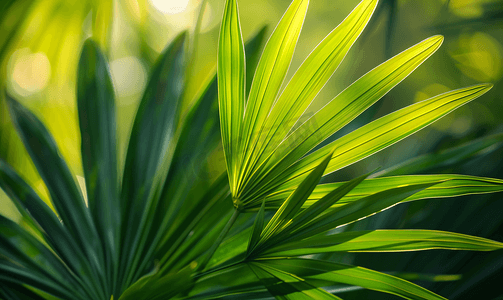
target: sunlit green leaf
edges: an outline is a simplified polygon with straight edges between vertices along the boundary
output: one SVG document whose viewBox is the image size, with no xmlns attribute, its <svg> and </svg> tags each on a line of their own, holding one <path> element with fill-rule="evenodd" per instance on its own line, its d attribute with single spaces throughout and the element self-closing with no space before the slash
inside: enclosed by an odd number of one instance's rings
<svg viewBox="0 0 503 300">
<path fill-rule="evenodd" d="M 343 251 L 348 252 L 389 252 L 412 251 L 436 249 L 462 250 L 481 251 L 491 251 L 503 248 L 503 243 L 472 236 L 447 232 L 427 230 L 377 230 L 375 231 L 354 231 L 331 235 L 317 236 L 293 243 L 280 245 L 267 251 L 268 256 L 299 256 L 318 253 Z"/>
<path fill-rule="evenodd" d="M 342 283 L 360 286 L 364 288 L 392 294 L 408 299 L 445 299 L 445 298 L 407 281 L 390 275 L 359 267 L 334 263 L 326 261 L 322 261 L 309 259 L 292 258 L 290 259 L 276 259 L 264 260 L 259 263 L 293 274 L 303 272 L 303 277 L 306 281 L 315 280 L 322 280 L 326 282 Z"/>
<path fill-rule="evenodd" d="M 314 189 L 321 178 L 326 167 L 331 157 L 330 153 L 306 178 L 281 206 L 263 230 L 259 243 L 264 243 L 268 240 L 281 233 L 287 226 L 291 224 L 292 220 L 298 213 L 302 206 Z"/>
<path fill-rule="evenodd" d="M 372 0 L 364 0 L 347 16 L 345 20 L 330 33 L 312 52 L 298 69 L 273 106 L 264 126 L 262 139 L 255 151 L 260 157 L 254 158 L 262 162 L 284 137 L 290 132 L 290 128 L 294 125 L 305 110 L 336 70 L 358 37 L 366 26 L 375 8 L 378 1 Z"/>
<path fill-rule="evenodd" d="M 222 142 L 227 164 L 227 168 L 231 189 L 236 186 L 238 173 L 237 167 L 240 155 L 239 142 L 245 104 L 245 56 L 236 0 L 227 0 L 221 26 L 217 62 L 218 86 L 218 93 Z"/>
<path fill-rule="evenodd" d="M 321 164 L 314 169 L 291 195 L 284 202 L 266 226 L 261 235 L 257 246 L 256 255 L 268 248 L 280 243 L 283 240 L 289 238 L 291 233 L 300 227 L 304 226 L 324 212 L 324 210 L 348 192 L 364 178 L 358 178 L 351 182 L 337 189 L 324 199 L 319 201 L 318 205 L 314 205 L 300 213 L 300 209 L 314 189 L 317 183 L 320 179 L 331 157 L 330 153 Z M 248 253 L 250 257 L 252 253 Z"/>
<path fill-rule="evenodd" d="M 294 300 L 309 299 L 342 299 L 340 298 L 328 293 L 322 289 L 313 286 L 301 278 L 293 274 L 288 273 L 269 266 L 269 265 L 257 263 L 250 263 L 249 266 L 270 292 L 277 299 L 290 299 Z"/>
<path fill-rule="evenodd" d="M 349 204 L 338 207 L 318 217 L 311 220 L 293 232 L 285 241 L 300 240 L 343 225 L 357 221 L 381 211 L 399 203 L 404 199 L 433 185 L 434 184 L 425 184 L 407 185 L 383 191 L 352 202 Z"/>
<path fill-rule="evenodd" d="M 251 156 L 254 153 L 261 134 L 264 129 L 264 123 L 275 101 L 288 70 L 307 10 L 309 1 L 307 0 L 294 0 L 290 5 L 266 44 L 255 73 L 247 103 L 241 132 L 233 137 L 238 140 L 240 146 L 239 150 L 242 154 L 243 161 L 236 162 L 240 165 L 238 185 L 241 185 L 243 180 L 247 177 L 247 173 L 253 171 L 253 167 L 251 167 L 254 162 Z M 235 188 L 231 183 L 231 189 L 234 197 L 238 197 L 239 186 Z"/>
<path fill-rule="evenodd" d="M 122 56 L 109 48 L 111 30 L 105 26 L 115 6 L 108 0 L 98 5 L 82 2 L 67 18 L 51 23 L 51 11 L 67 11 L 61 1 L 8 0 L 0 9 L 0 15 L 17 8 L 16 14 L 0 20 L 0 27 L 9 31 L 0 38 L 0 61 L 8 54 L 19 24 L 33 30 L 26 39 L 43 40 L 44 47 L 30 47 L 53 57 L 62 52 L 46 51 L 53 40 L 38 37 L 45 31 L 65 41 L 57 25 L 67 25 L 76 43 L 84 33 L 94 38 L 83 42 L 76 92 L 81 141 L 84 197 L 48 130 L 38 118 L 17 101 L 7 96 L 5 113 L 0 108 L 1 141 L 5 141 L 3 127 L 15 125 L 43 181 L 31 188 L 19 174 L 27 175 L 25 171 L 0 160 L 0 187 L 20 211 L 22 219 L 20 225 L 0 215 L 0 298 L 7 300 L 28 299 L 124 300 L 159 299 L 337 299 L 342 294 L 359 298 L 363 288 L 411 299 L 445 299 L 406 280 L 455 281 L 460 276 L 404 272 L 405 268 L 381 268 L 390 273 L 381 273 L 360 267 L 335 263 L 355 258 L 351 252 L 398 252 L 436 249 L 487 251 L 503 249 L 502 242 L 455 233 L 416 229 L 350 231 L 367 221 L 349 225 L 406 201 L 503 191 L 503 179 L 447 174 L 385 177 L 381 175 L 431 171 L 455 165 L 501 146 L 503 137 L 500 133 L 461 146 L 411 160 L 373 175 L 367 174 L 345 182 L 319 184 L 335 177 L 321 177 L 365 158 L 410 135 L 490 90 L 491 84 L 481 84 L 445 93 L 389 114 L 343 136 L 370 118 L 360 116 L 433 54 L 443 42 L 442 36 L 433 36 L 404 51 L 364 75 L 313 114 L 310 106 L 368 24 L 379 0 L 362 0 L 343 22 L 322 40 L 295 72 L 289 69 L 307 12 L 309 0 L 292 0 L 260 56 L 265 26 L 244 46 L 236 0 L 225 0 L 218 44 L 216 72 L 207 64 L 198 67 L 199 59 L 211 54 L 211 48 L 196 54 L 207 2 L 202 0 L 192 37 L 183 32 L 176 36 L 151 67 L 157 44 L 146 43 L 142 34 L 139 52 L 151 74 L 132 124 L 127 149 L 117 146 L 114 90 L 105 53 Z M 137 14 L 139 29 L 146 30 L 148 1 L 141 1 L 125 7 Z M 16 51 L 8 71 L 13 80 L 5 80 L 7 89 L 21 96 L 17 88 L 19 66 Z M 36 99 L 74 89 L 51 84 L 21 101 Z M 51 77 L 66 78 L 72 66 L 59 62 L 55 65 L 50 57 Z M 481 271 L 467 286 L 493 272 L 488 262 L 470 272 Z M 47 187 L 54 211 L 35 193 Z M 397 1 L 380 1 L 379 10 L 383 7 L 397 8 Z M 0 152 L 14 152 L 18 149 L 0 143 Z M 354 68 L 345 75 L 348 79 L 360 71 Z M 82 19 L 90 20 L 82 32 Z M 125 164 L 117 162 L 124 151 Z M 387 228 L 382 222 L 372 228 Z"/>
<path fill-rule="evenodd" d="M 412 175 L 383 177 L 367 179 L 353 189 L 339 201 L 333 207 L 341 206 L 372 194 L 399 186 L 411 184 L 433 183 L 437 184 L 422 191 L 412 195 L 403 201 L 411 201 L 423 199 L 453 197 L 472 194 L 478 194 L 491 193 L 503 191 L 503 180 L 499 179 L 462 175 L 440 174 L 442 175 Z M 337 183 L 319 184 L 305 203 L 303 207 L 308 207 L 335 189 L 344 184 L 342 181 Z M 269 196 L 267 202 L 270 208 L 277 207 L 282 203 L 283 199 L 287 197 L 291 190 L 286 190 Z"/>
<path fill-rule="evenodd" d="M 265 204 L 265 198 L 262 203 L 262 205 L 257 214 L 255 222 L 253 226 L 253 230 L 249 240 L 247 251 L 247 255 L 249 255 L 253 250 L 259 241 L 260 240 L 260 236 L 264 228 L 264 224 Z"/>
<path fill-rule="evenodd" d="M 503 143 L 503 134 L 496 134 L 477 139 L 461 145 L 443 150 L 437 153 L 430 153 L 416 157 L 376 173 L 372 177 L 391 176 L 429 172 L 433 170 L 437 170 L 458 165 L 463 163 L 477 155 L 486 153 L 496 149 Z"/>
<path fill-rule="evenodd" d="M 362 127 L 344 136 L 311 154 L 294 164 L 285 171 L 283 176 L 291 179 L 284 186 L 293 185 L 301 179 L 303 174 L 316 166 L 317 162 L 331 151 L 336 150 L 328 167 L 326 173 L 332 172 L 358 161 L 383 149 L 395 143 L 430 124 L 455 109 L 486 93 L 493 86 L 489 84 L 482 84 L 452 91 L 412 105 L 385 116 Z M 277 180 L 287 180 L 281 178 Z"/>
<path fill-rule="evenodd" d="M 393 272 L 391 275 L 410 281 L 416 281 L 439 282 L 449 282 L 456 281 L 460 280 L 463 276 L 464 275 L 458 274 L 426 274 L 422 273 L 400 272 Z"/>
<path fill-rule="evenodd" d="M 193 191 L 203 192 L 204 188 L 197 185 L 204 177 L 204 170 L 205 164 L 200 163 L 209 156 L 220 140 L 220 128 L 218 119 L 217 83 L 216 73 L 196 99 L 193 105 L 183 120 L 172 164 L 162 193 L 153 226 L 158 229 L 155 233 L 163 237 L 156 250 L 164 262 L 180 246 L 189 234 L 194 238 L 194 228 L 198 234 L 210 229 L 205 223 L 217 205 L 223 210 L 230 209 L 228 203 L 222 202 L 218 195 L 225 195 L 229 192 L 228 179 L 226 173 L 221 176 L 202 194 L 196 198 Z M 258 60 L 265 33 L 265 27 L 245 43 L 247 65 L 251 67 L 247 71 L 253 68 L 254 62 Z M 187 165 L 191 166 L 191 172 L 187 172 Z M 149 261 L 148 254 L 143 261 Z"/>
<path fill-rule="evenodd" d="M 306 173 L 307 165 L 314 161 L 322 151 L 327 156 L 325 149 L 336 150 L 335 157 L 341 151 L 337 145 L 331 144 L 300 160 L 310 150 L 355 118 L 389 91 L 436 51 L 441 45 L 443 38 L 439 36 L 434 36 L 406 50 L 369 72 L 343 91 L 336 97 L 287 136 L 268 157 L 262 165 L 257 179 L 250 181 L 246 197 L 262 197 L 273 191 L 280 184 L 287 185 L 291 187 L 298 185 Z M 330 164 L 334 165 L 334 158 Z M 262 185 L 256 186 L 258 181 Z M 293 178 L 297 180 L 290 182 Z"/>
</svg>

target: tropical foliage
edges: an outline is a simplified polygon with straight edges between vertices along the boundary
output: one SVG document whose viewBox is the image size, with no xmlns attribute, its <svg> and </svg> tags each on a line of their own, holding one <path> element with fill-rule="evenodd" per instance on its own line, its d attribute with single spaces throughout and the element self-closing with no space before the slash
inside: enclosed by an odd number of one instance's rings
<svg viewBox="0 0 503 300">
<path fill-rule="evenodd" d="M 46 185 L 53 207 L 49 207 L 12 167 L 0 160 L 0 186 L 16 204 L 23 217 L 21 225 L 0 216 L 0 297 L 7 299 L 201 299 L 224 298 L 254 299 L 275 297 L 279 299 L 341 299 L 348 285 L 396 295 L 408 299 L 445 299 L 403 278 L 434 280 L 442 278 L 423 274 L 390 274 L 323 259 L 317 254 L 347 252 L 398 252 L 436 249 L 486 251 L 503 249 L 503 242 L 446 231 L 393 229 L 357 231 L 346 226 L 404 202 L 503 191 L 503 180 L 465 175 L 392 175 L 405 169 L 416 170 L 440 166 L 450 158 L 461 160 L 502 140 L 500 134 L 437 154 L 420 157 L 395 167 L 344 182 L 320 183 L 323 177 L 373 154 L 414 133 L 488 91 L 492 84 L 481 84 L 447 92 L 386 115 L 336 140 L 321 144 L 375 103 L 441 47 L 443 36 L 433 36 L 396 55 L 361 77 L 313 115 L 303 113 L 336 70 L 369 21 L 377 5 L 377 0 L 363 0 L 311 53 L 285 86 L 285 80 L 308 6 L 308 0 L 294 0 L 269 38 L 259 56 L 266 30 L 261 30 L 245 45 L 242 37 L 236 0 L 227 0 L 221 25 L 216 74 L 212 74 L 186 111 L 181 105 L 191 53 L 187 33 L 180 34 L 165 49 L 155 64 L 133 123 L 124 166 L 119 164 L 118 154 L 115 94 L 106 57 L 96 42 L 90 39 L 83 44 L 77 80 L 77 98 L 85 188 L 79 189 L 51 134 L 37 116 L 18 101 L 7 95 L 10 115 L 36 168 Z M 207 180 L 208 157 L 216 155 L 221 141 L 227 171 Z"/>
</svg>

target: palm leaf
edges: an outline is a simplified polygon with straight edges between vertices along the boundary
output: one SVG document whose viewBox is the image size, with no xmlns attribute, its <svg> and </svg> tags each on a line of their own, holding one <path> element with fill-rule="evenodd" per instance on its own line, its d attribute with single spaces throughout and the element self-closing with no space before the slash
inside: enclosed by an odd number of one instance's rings
<svg viewBox="0 0 503 300">
<path fill-rule="evenodd" d="M 329 230 L 344 225 L 360 220 L 397 204 L 406 198 L 434 184 L 415 184 L 391 189 L 368 196 L 343 206 L 337 208 L 310 220 L 294 231 L 283 241 L 289 241 L 300 240 Z"/>
<path fill-rule="evenodd" d="M 299 272 L 303 272 L 303 279 L 307 281 L 314 280 L 336 283 L 341 283 L 360 286 L 364 288 L 392 294 L 408 299 L 445 299 L 445 298 L 407 281 L 390 275 L 359 267 L 309 259 L 293 258 L 288 259 L 270 259 L 261 261 L 260 263 L 282 271 L 294 274 Z"/>
<path fill-rule="evenodd" d="M 218 93 L 222 142 L 223 147 L 227 164 L 227 170 L 231 187 L 235 186 L 237 174 L 236 163 L 239 158 L 239 141 L 238 137 L 240 133 L 245 103 L 244 97 L 245 93 L 245 56 L 236 0 L 227 0 L 221 26 L 219 43 L 217 64 L 218 80 Z"/>
<path fill-rule="evenodd" d="M 105 276 L 103 268 L 104 262 L 103 253 L 97 250 L 102 247 L 91 216 L 85 205 L 83 198 L 66 164 L 60 155 L 54 140 L 44 125 L 28 110 L 15 100 L 8 96 L 11 115 L 25 145 L 36 167 L 48 188 L 53 203 L 59 215 L 77 247 L 83 250 L 94 278 L 94 288 L 103 291 L 106 287 L 98 284 Z M 47 161 L 52 162 L 47 165 Z"/>
<path fill-rule="evenodd" d="M 256 178 L 250 179 L 246 188 L 250 194 L 244 193 L 243 197 L 261 197 L 270 193 L 282 183 L 287 182 L 293 178 L 298 178 L 291 186 L 296 186 L 302 179 L 297 177 L 305 171 L 304 163 L 322 150 L 328 149 L 328 146 L 301 160 L 300 159 L 319 143 L 330 136 L 373 104 L 409 74 L 437 50 L 441 44 L 443 37 L 435 36 L 406 50 L 369 72 L 345 90 L 291 133 L 272 151 L 258 168 Z M 258 181 L 262 184 L 257 186 Z M 331 147 L 332 150 L 338 147 Z"/>
<path fill-rule="evenodd" d="M 339 201 L 333 206 L 335 207 L 344 205 L 372 194 L 399 186 L 411 184 L 418 184 L 437 183 L 430 187 L 407 198 L 403 201 L 411 201 L 423 199 L 454 197 L 465 195 L 491 193 L 503 191 L 503 180 L 499 179 L 462 175 L 441 174 L 443 175 L 413 175 L 382 177 L 363 180 L 361 184 L 356 187 L 349 192 Z M 337 182 L 318 185 L 303 206 L 307 208 L 332 191 L 345 183 L 343 182 Z M 292 190 L 290 189 L 273 194 L 268 197 L 267 203 L 269 208 L 279 207 L 284 199 Z"/>
<path fill-rule="evenodd" d="M 267 247 L 267 242 L 271 243 L 282 236 L 288 227 L 292 226 L 294 217 L 298 214 L 303 204 L 314 189 L 321 178 L 324 171 L 332 155 L 328 155 L 325 160 L 320 163 L 299 186 L 284 202 L 261 232 L 257 242 L 249 252 L 249 256 L 256 254 L 253 252 L 260 252 L 263 248 Z M 265 200 L 262 205 L 262 211 L 265 207 Z"/>
<path fill-rule="evenodd" d="M 246 137 L 239 141 L 242 160 L 238 162 L 240 181 L 237 182 L 237 186 L 231 185 L 231 190 L 235 196 L 240 196 L 235 193 L 240 189 L 241 182 L 254 167 L 250 167 L 253 163 L 251 156 L 257 146 L 258 140 L 263 129 L 263 125 L 275 101 L 288 70 L 307 10 L 309 0 L 294 0 L 290 5 L 267 42 L 258 65 L 253 79 L 241 129 L 241 136 Z"/>
<path fill-rule="evenodd" d="M 452 148 L 445 149 L 437 153 L 432 153 L 419 156 L 408 160 L 378 172 L 373 177 L 379 177 L 384 175 L 391 176 L 422 173 L 427 172 L 432 172 L 461 164 L 479 155 L 486 154 L 499 148 L 503 141 L 503 134 L 495 134 L 480 138 Z"/>
<path fill-rule="evenodd" d="M 260 237 L 262 232 L 264 228 L 265 203 L 265 198 L 262 203 L 262 205 L 258 212 L 254 222 L 252 234 L 250 237 L 247 250 L 247 256 L 249 256 L 257 245 L 260 240 Z"/>
<path fill-rule="evenodd" d="M 385 116 L 366 125 L 348 134 L 301 159 L 287 169 L 277 181 L 287 181 L 282 188 L 294 185 L 301 179 L 303 174 L 314 167 L 320 159 L 334 149 L 337 149 L 325 173 L 330 173 L 356 162 L 389 146 L 432 123 L 453 110 L 469 102 L 487 92 L 493 86 L 489 84 L 482 84 L 445 93 L 432 98 L 412 105 Z"/>
<path fill-rule="evenodd" d="M 120 300 L 140 299 L 143 300 L 166 299 L 172 298 L 181 292 L 189 286 L 191 282 L 191 274 L 194 268 L 193 264 L 188 266 L 179 272 L 160 277 L 156 274 L 148 275 L 137 281 L 126 290 L 119 299 Z"/>
<path fill-rule="evenodd" d="M 348 285 L 387 293 L 410 299 L 445 299 L 401 278 L 436 280 L 434 276 L 419 273 L 390 275 L 360 267 L 310 259 L 308 255 L 327 257 L 333 252 L 391 252 L 439 249 L 489 251 L 503 248 L 500 242 L 456 233 L 426 230 L 395 230 L 347 231 L 351 226 L 336 230 L 406 201 L 503 191 L 503 180 L 481 177 L 446 174 L 371 178 L 366 174 L 346 182 L 319 184 L 322 177 L 375 153 L 415 132 L 488 91 L 492 85 L 483 84 L 448 92 L 387 115 L 324 146 L 319 145 L 345 126 L 386 94 L 436 51 L 444 39 L 440 36 L 434 36 L 404 51 L 364 75 L 312 116 L 304 112 L 338 67 L 369 21 L 377 5 L 377 0 L 362 0 L 349 16 L 316 47 L 282 90 L 308 7 L 308 0 L 294 0 L 271 35 L 260 58 L 257 54 L 266 29 L 261 29 L 245 47 L 242 36 L 236 0 L 227 0 L 225 4 L 217 58 L 217 76 L 210 74 L 197 93 L 186 92 L 196 41 L 181 33 L 166 48 L 155 65 L 133 123 L 122 176 L 118 174 L 114 92 L 107 61 L 98 44 L 90 40 L 84 43 L 77 82 L 77 94 L 83 168 L 88 199 L 84 199 L 48 130 L 36 116 L 15 100 L 8 97 L 8 106 L 15 125 L 50 194 L 55 213 L 11 166 L 0 160 L 0 186 L 21 211 L 24 223 L 20 225 L 0 216 L 0 297 L 8 299 L 35 299 L 55 297 L 65 299 L 194 299 L 223 298 L 336 299 Z M 455 163 L 499 145 L 502 136 L 497 135 L 434 155 L 421 157 L 394 169 L 398 173 L 428 169 L 451 155 Z M 220 137 L 228 173 L 208 176 L 215 165 Z M 96 14 L 95 39 L 104 45 L 110 32 L 100 23 L 103 15 Z M 111 6 L 105 2 L 102 13 L 109 14 Z M 195 30 L 196 36 L 203 17 L 201 12 Z"/>
<path fill-rule="evenodd" d="M 91 275 L 82 277 L 83 284 L 87 290 L 92 293 L 96 293 L 95 289 L 97 285 L 96 281 L 93 275 L 94 273 L 89 264 L 84 252 L 78 245 L 74 238 L 62 224 L 58 218 L 48 206 L 38 196 L 33 190 L 18 174 L 2 161 L 0 161 L 0 186 L 9 196 L 14 201 L 40 226 L 40 230 L 43 234 L 45 240 L 58 255 L 64 260 L 67 267 L 75 274 L 81 273 Z"/>
<path fill-rule="evenodd" d="M 0 281 L 0 296 L 7 300 L 44 300 L 45 298 L 37 294 L 26 287 L 22 285 L 18 284 L 9 283 Z"/>
<path fill-rule="evenodd" d="M 390 252 L 413 251 L 436 249 L 461 250 L 482 251 L 491 251 L 503 248 L 503 243 L 477 237 L 466 235 L 447 232 L 427 230 L 377 230 L 373 231 L 354 231 L 331 235 L 316 236 L 292 243 L 287 243 L 271 249 L 267 251 L 267 256 L 299 256 L 318 253 L 335 252 L 341 251 L 348 252 Z"/>
<path fill-rule="evenodd" d="M 194 229 L 198 232 L 204 232 L 208 227 L 199 228 L 202 224 L 213 223 L 206 219 L 211 210 L 227 210 L 231 209 L 224 202 L 220 201 L 222 196 L 226 197 L 229 191 L 227 175 L 222 175 L 209 187 L 195 185 L 204 177 L 205 165 L 201 164 L 218 144 L 220 140 L 220 130 L 218 119 L 217 83 L 215 73 L 212 78 L 196 99 L 192 107 L 183 119 L 172 164 L 161 197 L 153 227 L 161 229 L 156 232 L 162 238 L 157 250 L 158 255 L 162 257 L 161 264 L 169 258 L 176 262 L 176 257 L 169 257 L 183 242 Z M 247 65 L 253 65 L 253 61 L 258 59 L 265 32 L 265 26 L 245 43 Z M 187 172 L 187 166 L 192 166 L 191 172 Z M 149 257 L 145 256 L 144 261 L 149 261 Z M 170 223 L 169 230 L 164 229 Z"/>
<path fill-rule="evenodd" d="M 250 267 L 263 284 L 276 299 L 321 299 L 342 299 L 340 298 L 328 293 L 322 289 L 313 286 L 301 278 L 294 275 L 260 263 L 249 263 Z"/>
<path fill-rule="evenodd" d="M 79 66 L 77 89 L 77 99 L 81 136 L 82 159 L 87 191 L 87 202 L 97 227 L 102 243 L 106 249 L 105 253 L 107 273 L 107 278 L 115 278 L 116 274 L 112 275 L 118 264 L 118 246 L 119 227 L 115 225 L 120 223 L 120 215 L 116 213 L 119 209 L 118 187 L 115 107 L 114 92 L 109 69 L 105 58 L 95 43 L 91 40 L 87 40 L 84 44 Z M 113 288 L 116 282 L 108 284 Z"/>
<path fill-rule="evenodd" d="M 136 273 L 132 271 L 139 264 L 152 223 L 146 221 L 155 210 L 173 155 L 174 149 L 172 149 L 176 126 L 179 115 L 178 105 L 183 93 L 185 45 L 186 34 L 182 33 L 169 45 L 158 60 L 137 112 L 131 134 L 124 170 L 121 195 L 122 219 L 128 226 L 124 226 L 121 235 L 121 260 L 119 274 L 123 277 L 119 279 L 121 290 L 132 282 Z"/>
<path fill-rule="evenodd" d="M 366 26 L 376 6 L 377 1 L 362 1 L 348 16 L 345 20 L 330 33 L 312 52 L 301 65 L 278 98 L 276 103 L 272 108 L 264 125 L 265 130 L 263 132 L 266 136 L 260 141 L 260 145 L 255 151 L 263 159 L 271 152 L 278 142 L 285 138 L 290 129 L 288 126 L 292 126 L 298 119 L 329 79 L 338 67 L 358 37 Z"/>
<path fill-rule="evenodd" d="M 0 227 L 1 231 L 0 240 L 0 250 L 5 258 L 15 263 L 8 269 L 7 261 L 5 266 L 7 272 L 11 272 L 17 276 L 23 276 L 23 272 L 28 272 L 32 276 L 39 278 L 39 288 L 46 291 L 69 297 L 73 295 L 84 300 L 87 296 L 83 290 L 79 285 L 79 281 L 58 259 L 55 255 L 41 243 L 15 223 L 0 215 Z M 2 279 L 11 282 L 16 282 L 15 278 L 6 277 Z"/>
</svg>

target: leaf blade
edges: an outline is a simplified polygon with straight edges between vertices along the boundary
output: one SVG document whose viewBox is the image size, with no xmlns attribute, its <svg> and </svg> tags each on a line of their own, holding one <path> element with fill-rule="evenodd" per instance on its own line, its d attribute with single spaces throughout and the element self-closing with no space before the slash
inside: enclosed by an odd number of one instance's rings
<svg viewBox="0 0 503 300">
<path fill-rule="evenodd" d="M 263 142 L 264 144 L 259 150 L 261 159 L 267 157 L 268 152 L 272 151 L 276 145 L 275 141 L 279 142 L 285 138 L 290 129 L 298 119 L 336 70 L 344 58 L 367 24 L 374 11 L 378 1 L 372 0 L 363 0 L 330 34 L 325 37 L 306 59 L 295 73 L 273 107 L 270 114 L 267 118 L 265 126 L 267 132 Z M 278 128 L 286 128 L 285 132 L 278 132 Z"/>
<path fill-rule="evenodd" d="M 2 256 L 35 275 L 47 279 L 47 282 L 51 282 L 57 286 L 59 292 L 68 294 L 66 296 L 76 297 L 83 299 L 89 297 L 79 284 L 81 280 L 73 273 L 69 272 L 65 265 L 47 248 L 17 224 L 6 218 L 0 215 L 0 250 Z"/>
<path fill-rule="evenodd" d="M 248 264 L 257 277 L 273 296 L 277 299 L 290 299 L 294 300 L 311 299 L 342 299 L 310 284 L 301 278 L 293 274 L 271 267 L 271 266 L 254 262 Z"/>
<path fill-rule="evenodd" d="M 333 252 L 390 252 L 419 251 L 435 249 L 460 250 L 481 251 L 491 251 L 503 248 L 503 243 L 498 242 L 478 237 L 449 232 L 430 230 L 376 230 L 372 231 L 354 231 L 325 236 L 317 236 L 294 243 L 286 244 L 272 249 L 268 252 L 268 256 L 298 256 L 318 253 Z"/>
<path fill-rule="evenodd" d="M 446 299 L 438 295 L 419 286 L 404 280 L 390 275 L 364 268 L 317 260 L 295 258 L 297 259 L 269 259 L 260 262 L 264 264 L 288 272 L 293 273 L 300 271 L 304 273 L 303 277 L 307 280 L 323 280 L 359 286 L 369 289 L 392 294 L 408 299 Z"/>
<path fill-rule="evenodd" d="M 449 174 L 441 174 L 437 175 L 410 175 L 370 178 L 363 181 L 335 204 L 332 207 L 342 206 L 367 196 L 398 186 L 410 184 L 418 184 L 435 183 L 437 184 L 413 195 L 403 200 L 403 202 L 435 198 L 457 197 L 465 195 L 490 193 L 503 191 L 503 180 L 499 179 L 465 175 Z M 338 182 L 318 185 L 305 203 L 304 208 L 309 207 L 335 189 L 341 186 L 344 182 Z M 287 190 L 276 193 L 268 197 L 267 203 L 270 208 L 279 207 L 282 201 L 292 190 L 287 188 Z"/>
<path fill-rule="evenodd" d="M 237 5 L 237 0 L 227 0 L 226 3 L 220 33 L 217 62 L 218 101 L 219 103 L 220 121 L 222 140 L 229 178 L 231 191 L 233 191 L 237 183 L 237 169 L 239 153 L 239 136 L 244 114 L 245 96 L 245 82 L 246 66 L 243 41 L 240 24 Z"/>
<path fill-rule="evenodd" d="M 29 154 L 33 161 L 40 175 L 45 182 L 51 196 L 52 201 L 62 220 L 76 244 L 83 250 L 96 277 L 103 279 L 105 274 L 103 269 L 104 259 L 100 240 L 90 213 L 84 203 L 82 196 L 66 163 L 60 154 L 57 146 L 51 134 L 43 124 L 33 113 L 9 96 L 7 96 L 9 107 L 13 121 Z"/>
<path fill-rule="evenodd" d="M 19 207 L 23 208 L 40 227 L 46 241 L 71 270 L 74 274 L 83 273 L 94 274 L 82 249 L 68 231 L 62 224 L 58 218 L 54 213 L 47 205 L 25 181 L 9 166 L 0 159 L 0 186 L 12 200 L 18 203 Z M 83 277 L 84 284 L 87 289 L 93 291 L 97 285 L 94 276 L 89 276 L 92 278 Z"/>
<path fill-rule="evenodd" d="M 287 240 L 290 241 L 303 239 L 326 231 L 347 224 L 357 221 L 386 209 L 399 203 L 406 198 L 433 185 L 432 183 L 424 184 L 408 185 L 391 189 L 374 194 L 358 200 L 346 205 L 336 208 L 317 218 L 312 220 L 292 233 Z"/>
<path fill-rule="evenodd" d="M 318 150 L 312 153 L 291 166 L 288 171 L 284 174 L 293 180 L 288 185 L 294 184 L 293 181 L 298 181 L 297 177 L 302 178 L 302 174 L 308 170 L 314 168 L 315 162 L 318 161 L 334 148 L 338 149 L 327 168 L 327 173 L 330 173 L 358 161 L 383 149 L 432 123 L 453 110 L 471 101 L 487 92 L 493 86 L 490 84 L 481 84 L 448 92 L 418 103 L 412 105 L 387 115 L 364 126 L 354 131 Z"/>
<path fill-rule="evenodd" d="M 264 199 L 258 213 L 257 214 L 254 223 L 252 233 L 250 237 L 247 249 L 247 256 L 251 254 L 256 246 L 260 239 L 260 236 L 263 230 L 264 223 L 265 207 L 265 199 Z"/>
<path fill-rule="evenodd" d="M 248 193 L 246 197 L 266 195 L 283 183 L 300 176 L 305 176 L 305 165 L 307 161 L 312 162 L 313 154 L 303 158 L 310 150 L 348 123 L 378 100 L 406 77 L 436 51 L 440 46 L 443 40 L 442 36 L 434 36 L 400 53 L 367 73 L 343 91 L 286 137 L 263 161 L 258 170 L 256 177 L 247 187 Z M 291 186 L 297 186 L 302 179 L 298 178 Z M 336 149 L 338 145 L 334 145 L 330 150 Z M 325 151 L 323 155 L 327 155 L 330 151 Z M 323 151 L 329 147 L 325 146 Z M 316 159 L 320 158 L 316 154 Z"/>
<path fill-rule="evenodd" d="M 77 100 L 81 138 L 81 145 L 82 161 L 87 191 L 88 205 L 98 229 L 98 233 L 105 248 L 106 266 L 110 279 L 118 264 L 118 241 L 120 217 L 119 211 L 117 163 L 115 101 L 113 87 L 108 63 L 97 45 L 89 38 L 84 44 L 79 63 L 77 83 Z M 113 287 L 113 283 L 108 283 Z"/>
<path fill-rule="evenodd" d="M 121 255 L 119 274 L 123 277 L 118 279 L 119 284 L 117 288 L 122 291 L 132 281 L 134 265 L 138 264 L 151 228 L 151 223 L 147 222 L 148 217 L 153 214 L 158 204 L 160 193 L 173 158 L 175 134 L 181 107 L 180 102 L 183 96 L 183 89 L 185 82 L 185 46 L 187 38 L 186 32 L 182 32 L 168 45 L 156 62 L 134 120 L 125 162 L 120 200 L 122 219 L 128 222 L 128 226 L 123 226 L 121 234 Z"/>
<path fill-rule="evenodd" d="M 324 171 L 331 158 L 332 153 L 330 153 L 304 180 L 299 186 L 285 201 L 271 219 L 264 229 L 260 237 L 257 248 L 258 254 L 265 249 L 271 246 L 271 244 L 276 244 L 284 235 L 289 236 L 285 232 L 289 227 L 302 206 L 314 189 L 321 178 Z M 263 203 L 263 204 L 265 208 L 265 203 Z"/>
<path fill-rule="evenodd" d="M 419 156 L 403 162 L 376 173 L 371 177 L 391 176 L 422 173 L 427 172 L 432 173 L 432 170 L 438 170 L 461 164 L 478 155 L 485 154 L 500 147 L 503 142 L 503 134 L 494 134 L 477 139 L 461 145 L 443 150 L 437 153 L 431 153 Z"/>
<path fill-rule="evenodd" d="M 240 173 L 240 180 L 246 180 L 247 174 L 253 170 L 253 159 L 256 147 L 260 147 L 257 143 L 264 127 L 264 123 L 274 103 L 286 75 L 291 62 L 296 44 L 299 37 L 307 10 L 309 1 L 307 0 L 293 0 L 270 37 L 264 49 L 255 73 L 246 107 L 241 133 L 243 137 L 240 150 L 244 153 L 243 157 L 244 161 L 241 166 Z"/>
</svg>

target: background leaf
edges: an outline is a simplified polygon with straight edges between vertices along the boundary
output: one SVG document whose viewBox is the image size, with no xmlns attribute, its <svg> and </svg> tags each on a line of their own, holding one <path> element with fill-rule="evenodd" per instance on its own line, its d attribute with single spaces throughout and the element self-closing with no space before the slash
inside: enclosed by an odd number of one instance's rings
<svg viewBox="0 0 503 300">
<path fill-rule="evenodd" d="M 120 217 L 119 211 L 117 163 L 115 99 L 108 63 L 96 44 L 91 40 L 87 40 L 84 44 L 79 65 L 77 89 L 77 99 L 81 137 L 82 165 L 83 165 L 87 194 L 87 204 L 91 212 L 103 245 L 106 259 L 107 278 L 116 278 L 116 271 L 118 264 Z M 114 289 L 115 284 L 115 280 L 109 282 L 110 288 Z"/>
<path fill-rule="evenodd" d="M 162 187 L 174 152 L 173 143 L 176 127 L 179 116 L 179 101 L 182 97 L 184 82 L 184 74 L 185 44 L 186 34 L 182 33 L 168 46 L 159 59 L 149 81 L 137 112 L 131 133 L 122 182 L 121 201 L 122 213 L 124 224 L 121 235 L 121 254 L 119 288 L 122 290 L 141 275 L 131 270 L 138 265 L 152 223 L 147 222 L 149 215 L 155 211 Z"/>
</svg>

